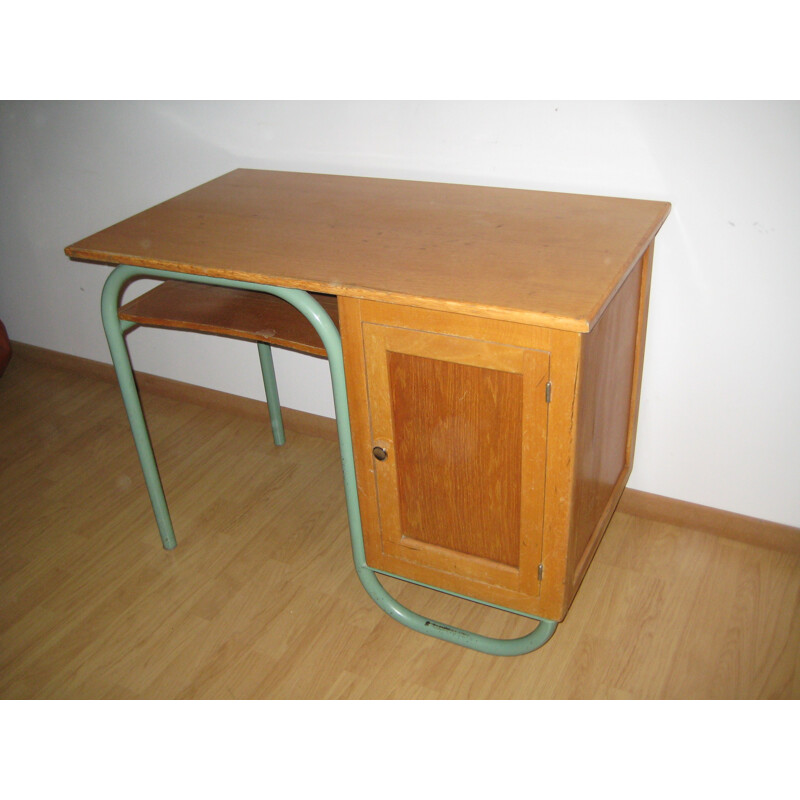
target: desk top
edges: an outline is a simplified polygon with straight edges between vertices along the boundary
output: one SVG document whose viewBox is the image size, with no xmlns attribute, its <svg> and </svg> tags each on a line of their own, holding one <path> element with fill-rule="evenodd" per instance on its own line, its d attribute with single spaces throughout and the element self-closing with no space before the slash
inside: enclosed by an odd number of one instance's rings
<svg viewBox="0 0 800 800">
<path fill-rule="evenodd" d="M 522 190 L 422 182 L 238 169 L 173 198 L 65 248 L 71 258 L 106 263 L 120 263 L 283 286 L 581 331 L 589 331 L 670 213 L 670 203 Z"/>
</svg>

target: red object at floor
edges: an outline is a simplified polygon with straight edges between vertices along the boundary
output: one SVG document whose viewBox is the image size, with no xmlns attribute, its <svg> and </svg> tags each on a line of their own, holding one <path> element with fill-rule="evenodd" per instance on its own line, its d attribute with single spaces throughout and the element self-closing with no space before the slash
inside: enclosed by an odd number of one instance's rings
<svg viewBox="0 0 800 800">
<path fill-rule="evenodd" d="M 0 374 L 1 376 L 10 360 L 12 352 L 10 342 L 5 327 L 0 320 Z"/>
</svg>

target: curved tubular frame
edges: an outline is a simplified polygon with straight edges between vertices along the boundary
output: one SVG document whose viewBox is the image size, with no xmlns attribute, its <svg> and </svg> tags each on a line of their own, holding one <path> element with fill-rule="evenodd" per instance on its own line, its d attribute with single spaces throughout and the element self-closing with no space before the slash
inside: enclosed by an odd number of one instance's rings
<svg viewBox="0 0 800 800">
<path fill-rule="evenodd" d="M 340 334 L 328 315 L 315 299 L 303 290 L 119 264 L 107 279 L 102 293 L 101 308 L 104 328 L 163 545 L 167 549 L 173 549 L 177 544 L 137 390 L 124 335 L 131 326 L 118 319 L 119 298 L 125 285 L 134 278 L 173 279 L 263 292 L 277 296 L 288 302 L 307 318 L 320 336 L 327 352 L 331 376 L 353 558 L 358 576 L 365 590 L 378 606 L 393 619 L 417 632 L 488 654 L 507 656 L 524 654 L 544 645 L 554 633 L 558 622 L 526 615 L 539 621 L 537 628 L 528 635 L 514 639 L 498 639 L 474 633 L 423 617 L 400 604 L 386 590 L 366 562 L 357 491 Z M 473 598 L 464 598 L 487 605 Z"/>
</svg>

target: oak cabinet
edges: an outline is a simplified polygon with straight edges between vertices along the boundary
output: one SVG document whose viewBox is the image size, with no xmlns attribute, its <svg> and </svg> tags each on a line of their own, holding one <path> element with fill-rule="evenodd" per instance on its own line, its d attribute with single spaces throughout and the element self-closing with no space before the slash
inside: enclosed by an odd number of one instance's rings
<svg viewBox="0 0 800 800">
<path fill-rule="evenodd" d="M 368 565 L 375 570 L 518 611 L 557 620 L 563 619 L 618 501 L 631 467 L 640 381 L 651 248 L 616 291 L 590 332 L 577 332 L 449 312 L 344 297 L 339 300 L 360 507 Z"/>
</svg>

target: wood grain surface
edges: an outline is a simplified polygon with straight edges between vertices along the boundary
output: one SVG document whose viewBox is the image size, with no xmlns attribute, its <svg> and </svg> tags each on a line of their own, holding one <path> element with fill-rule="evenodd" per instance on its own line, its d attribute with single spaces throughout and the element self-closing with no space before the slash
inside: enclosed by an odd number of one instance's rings
<svg viewBox="0 0 800 800">
<path fill-rule="evenodd" d="M 180 543 L 172 553 L 162 550 L 117 387 L 105 381 L 27 360 L 16 350 L 0 385 L 0 692 L 1 698 L 566 699 L 800 699 L 800 555 L 761 548 L 683 527 L 615 514 L 568 616 L 546 647 L 526 656 L 501 660 L 410 632 L 380 611 L 361 588 L 352 564 L 337 443 L 290 432 L 283 448 L 272 445 L 269 423 L 151 395 L 143 400 Z M 419 612 L 492 636 L 520 636 L 532 629 L 529 621 L 407 584 L 386 580 L 400 601 Z"/>
<path fill-rule="evenodd" d="M 432 358 L 387 352 L 398 495 L 402 536 L 519 568 L 519 550 L 523 375 Z"/>
<path fill-rule="evenodd" d="M 467 304 L 469 314 L 588 331 L 665 220 L 671 205 L 663 202 L 475 186 L 239 169 L 209 182 L 66 247 L 69 257 L 105 263 L 122 263 L 237 279 L 444 310 Z"/>
<path fill-rule="evenodd" d="M 632 467 L 627 458 L 629 450 L 629 433 L 636 433 L 630 423 L 632 398 L 634 393 L 636 338 L 642 277 L 641 267 L 637 267 L 629 276 L 592 332 L 582 337 L 581 367 L 578 386 L 575 470 L 573 497 L 573 537 L 570 555 L 570 573 L 576 587 L 589 561 L 588 557 L 598 535 L 608 505 L 619 498 Z"/>
<path fill-rule="evenodd" d="M 200 284 L 177 280 L 167 280 L 119 308 L 119 318 L 151 326 L 188 330 L 261 342 L 314 355 L 325 356 L 326 352 L 319 336 L 309 321 L 289 303 L 273 295 L 251 291 Z M 334 323 L 338 323 L 337 299 L 333 296 L 314 293 L 313 297 L 322 305 Z"/>
<path fill-rule="evenodd" d="M 552 331 L 517 324 L 345 298 L 340 304 L 355 462 L 367 563 L 377 569 L 502 606 L 553 618 L 563 610 L 559 592 L 544 612 L 539 602 L 544 508 L 548 404 L 546 387 L 550 356 L 541 346 L 550 344 Z M 387 459 L 376 461 L 372 451 L 375 446 L 385 449 Z"/>
</svg>

